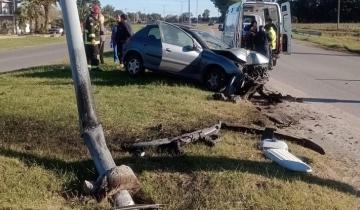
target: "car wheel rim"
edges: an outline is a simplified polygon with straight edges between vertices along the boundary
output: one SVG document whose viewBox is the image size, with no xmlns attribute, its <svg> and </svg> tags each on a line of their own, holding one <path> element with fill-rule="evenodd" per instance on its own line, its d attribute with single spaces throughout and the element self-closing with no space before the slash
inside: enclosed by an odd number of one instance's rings
<svg viewBox="0 0 360 210">
<path fill-rule="evenodd" d="M 140 69 L 140 61 L 139 63 L 138 59 L 132 59 L 128 64 L 128 70 L 132 75 L 133 73 L 133 75 L 138 73 Z"/>
<path fill-rule="evenodd" d="M 219 85 L 219 75 L 215 73 L 213 73 L 209 75 L 208 82 L 209 86 L 213 89 L 216 89 Z"/>
</svg>

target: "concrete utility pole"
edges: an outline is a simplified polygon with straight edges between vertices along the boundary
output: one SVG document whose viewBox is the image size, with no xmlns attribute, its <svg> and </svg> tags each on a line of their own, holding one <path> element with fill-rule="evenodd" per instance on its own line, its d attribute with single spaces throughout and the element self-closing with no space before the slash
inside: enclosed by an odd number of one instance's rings
<svg viewBox="0 0 360 210">
<path fill-rule="evenodd" d="M 116 167 L 115 163 L 106 144 L 102 126 L 98 121 L 95 112 L 90 80 L 82 35 L 76 1 L 72 0 L 60 0 L 60 3 L 63 15 L 65 29 L 69 54 L 72 70 L 72 77 L 74 81 L 81 131 L 81 135 L 84 140 L 86 145 L 89 150 L 96 167 L 97 171 L 101 177 Z M 122 207 L 134 205 L 134 203 L 131 196 L 127 190 L 120 190 L 113 197 L 115 207 Z"/>
<path fill-rule="evenodd" d="M 199 24 L 199 20 L 198 7 L 198 0 L 196 0 L 196 14 L 197 22 L 197 26 Z"/>
<path fill-rule="evenodd" d="M 17 33 L 16 18 L 16 12 L 17 4 L 17 0 L 13 0 L 13 6 L 12 4 L 13 8 L 13 31 L 15 34 L 19 34 Z"/>
<path fill-rule="evenodd" d="M 188 0 L 188 11 L 189 21 L 189 25 L 191 25 L 191 2 L 192 1 Z"/>
<path fill-rule="evenodd" d="M 338 13 L 337 16 L 338 14 L 337 19 L 337 30 L 339 30 L 340 18 L 340 0 L 338 0 L 338 7 L 337 11 L 338 9 Z"/>
</svg>

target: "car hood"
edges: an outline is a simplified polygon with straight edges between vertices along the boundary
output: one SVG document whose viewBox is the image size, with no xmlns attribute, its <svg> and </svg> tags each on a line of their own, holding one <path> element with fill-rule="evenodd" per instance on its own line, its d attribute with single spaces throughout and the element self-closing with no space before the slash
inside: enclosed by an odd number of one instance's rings
<svg viewBox="0 0 360 210">
<path fill-rule="evenodd" d="M 260 65 L 267 64 L 269 63 L 269 59 L 265 56 L 261 54 L 254 51 L 247 50 L 243 48 L 233 48 L 231 49 L 213 50 L 214 52 L 230 59 L 241 63 L 247 65 Z"/>
</svg>

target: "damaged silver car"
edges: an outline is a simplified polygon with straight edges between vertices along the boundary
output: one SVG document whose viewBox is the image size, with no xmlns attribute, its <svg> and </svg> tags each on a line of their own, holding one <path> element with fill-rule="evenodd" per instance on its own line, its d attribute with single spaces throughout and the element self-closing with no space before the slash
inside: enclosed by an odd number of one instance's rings
<svg viewBox="0 0 360 210">
<path fill-rule="evenodd" d="M 175 25 L 165 22 L 158 22 L 155 24 L 148 25 L 134 35 L 125 46 L 124 51 L 124 61 L 126 70 L 130 75 L 135 76 L 142 74 L 147 69 L 156 72 L 167 73 L 202 82 L 210 91 L 219 91 L 225 89 L 231 78 L 235 77 L 240 79 L 240 88 L 244 86 L 252 72 L 263 72 L 267 71 L 268 63 L 268 58 L 258 53 L 244 49 L 232 49 L 226 44 L 211 34 L 206 32 L 184 26 Z"/>
</svg>

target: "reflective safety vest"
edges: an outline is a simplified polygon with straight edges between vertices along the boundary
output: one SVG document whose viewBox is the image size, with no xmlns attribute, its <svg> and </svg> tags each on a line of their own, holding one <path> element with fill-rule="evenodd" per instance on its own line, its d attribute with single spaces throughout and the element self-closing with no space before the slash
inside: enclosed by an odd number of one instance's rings
<svg viewBox="0 0 360 210">
<path fill-rule="evenodd" d="M 277 36 L 275 31 L 273 27 L 271 27 L 267 30 L 270 46 L 271 50 L 275 50 L 276 48 L 276 42 Z"/>
<path fill-rule="evenodd" d="M 100 21 L 95 19 L 95 18 L 90 15 L 87 19 L 85 23 L 84 32 L 84 43 L 88 45 L 96 45 L 100 44 L 100 34 L 101 26 Z"/>
</svg>

